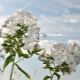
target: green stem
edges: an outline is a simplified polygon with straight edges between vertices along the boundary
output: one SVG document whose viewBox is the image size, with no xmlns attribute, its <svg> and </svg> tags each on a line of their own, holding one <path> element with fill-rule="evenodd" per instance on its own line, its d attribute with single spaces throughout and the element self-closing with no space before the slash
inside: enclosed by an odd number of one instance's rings
<svg viewBox="0 0 80 80">
<path fill-rule="evenodd" d="M 54 76 L 54 72 L 51 77 L 51 80 L 52 80 Z"/>
<path fill-rule="evenodd" d="M 14 68 L 15 56 L 12 64 L 12 65 L 10 77 L 10 80 L 12 80 L 12 77 Z"/>
<path fill-rule="evenodd" d="M 54 76 L 54 72 L 53 75 L 50 70 L 51 79 L 49 80 L 52 80 Z"/>
<path fill-rule="evenodd" d="M 21 59 L 16 62 L 15 63 L 15 64 L 19 62 L 25 58 L 23 58 Z"/>
</svg>

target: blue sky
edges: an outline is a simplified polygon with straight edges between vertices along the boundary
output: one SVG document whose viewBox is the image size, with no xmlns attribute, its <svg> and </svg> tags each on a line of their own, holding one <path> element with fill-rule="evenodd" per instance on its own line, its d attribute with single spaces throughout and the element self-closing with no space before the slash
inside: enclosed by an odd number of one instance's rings
<svg viewBox="0 0 80 80">
<path fill-rule="evenodd" d="M 41 33 L 45 33 L 49 36 L 46 39 L 50 41 L 54 41 L 63 42 L 65 43 L 70 40 L 78 40 L 76 41 L 80 42 L 80 28 L 79 30 L 80 26 L 80 0 L 0 0 L 0 27 L 4 22 L 4 20 L 6 20 L 8 16 L 9 16 L 19 9 L 21 9 L 21 8 L 32 12 L 37 18 L 38 20 L 38 26 L 42 27 L 41 28 Z M 37 61 L 35 62 L 38 63 L 34 65 L 35 61 L 36 60 L 38 59 L 32 58 L 33 62 L 28 62 L 29 66 L 28 64 L 29 71 L 33 69 L 34 67 L 34 69 L 31 74 L 33 74 L 33 73 L 35 70 L 40 68 L 41 69 L 39 66 L 43 66 Z M 62 77 L 61 80 L 68 80 L 66 79 L 72 80 L 70 79 L 74 80 L 76 79 L 78 80 L 80 78 L 79 73 L 80 75 L 80 68 L 78 65 L 77 72 L 71 76 L 67 77 Z M 37 79 L 35 80 L 41 80 L 42 77 L 40 77 L 46 74 L 45 70 L 44 72 L 41 72 L 43 70 L 38 70 L 40 73 L 37 75 Z M 27 66 L 28 65 L 23 65 L 23 67 Z M 41 37 L 41 39 L 45 39 L 43 38 Z M 33 63 L 33 67 L 32 69 L 32 65 Z M 7 76 L 6 77 L 7 79 Z"/>
<path fill-rule="evenodd" d="M 42 32 L 49 34 L 50 37 L 59 36 L 64 37 L 62 36 L 66 37 L 70 37 L 68 38 L 72 39 L 70 38 L 75 39 L 77 38 L 79 41 L 79 34 L 80 30 L 79 28 L 80 22 L 79 18 L 80 20 L 80 1 L 78 0 L 74 1 L 76 0 L 55 0 L 57 1 L 51 0 L 45 0 L 47 1 L 39 0 L 41 1 L 35 0 L 1 0 L 0 5 L 0 20 L 1 18 L 0 23 L 1 23 L 5 20 L 7 16 L 9 16 L 19 9 L 23 8 L 23 9 L 31 11 L 34 15 L 35 14 L 38 20 L 38 24 L 41 28 L 41 32 L 44 33 Z M 62 35 L 59 35 L 60 34 Z"/>
</svg>

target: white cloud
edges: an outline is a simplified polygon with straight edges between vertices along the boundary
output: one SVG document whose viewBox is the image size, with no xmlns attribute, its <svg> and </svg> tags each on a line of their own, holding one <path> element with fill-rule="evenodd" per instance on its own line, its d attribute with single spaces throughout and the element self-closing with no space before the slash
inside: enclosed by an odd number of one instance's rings
<svg viewBox="0 0 80 80">
<path fill-rule="evenodd" d="M 76 42 L 80 47 L 80 40 L 68 40 L 68 43 L 71 43 Z"/>
<path fill-rule="evenodd" d="M 59 36 L 64 36 L 68 37 L 68 35 L 64 34 L 52 34 L 46 33 L 48 34 L 44 33 L 43 32 L 44 35 L 40 34 L 40 36 L 44 36 L 45 35 L 45 37 L 50 36 L 48 37 Z"/>
<path fill-rule="evenodd" d="M 75 8 L 80 9 L 80 0 L 56 0 L 56 2 L 65 8 Z"/>
<path fill-rule="evenodd" d="M 58 11 L 65 13 L 65 12 L 68 13 L 69 13 L 68 9 L 71 8 L 75 8 L 80 9 L 80 0 L 72 0 L 74 1 L 70 0 L 55 0 L 57 1 L 52 0 L 48 1 L 50 0 L 44 1 L 41 0 L 40 2 L 37 2 L 37 0 L 34 1 L 31 1 L 32 6 L 31 4 L 31 6 L 37 7 L 38 8 L 44 11 L 51 12 L 57 12 L 58 14 Z M 33 3 L 34 3 L 36 4 L 32 4 Z M 44 5 L 45 4 L 47 5 Z M 41 6 L 40 7 L 40 5 L 41 5 Z"/>
<path fill-rule="evenodd" d="M 72 19 L 68 20 L 69 19 L 65 19 L 64 22 L 76 23 L 77 23 L 77 21 Z"/>
<path fill-rule="evenodd" d="M 51 40 L 40 40 L 39 44 L 41 48 L 44 48 L 45 49 L 47 54 L 51 54 L 51 49 L 52 45 L 57 41 Z"/>
<path fill-rule="evenodd" d="M 27 4 L 26 5 L 29 4 L 30 1 L 30 5 L 31 7 L 35 7 L 41 10 L 46 11 L 46 12 L 56 12 L 57 13 L 58 11 L 64 11 L 66 7 L 67 9 L 68 5 L 66 4 L 66 2 L 69 3 L 68 1 L 65 2 L 64 0 L 61 2 L 60 0 L 56 0 L 55 2 L 54 0 L 50 0 L 51 1 L 47 0 L 47 1 L 43 1 L 43 0 L 37 1 L 37 0 L 29 0 L 29 2 L 27 1 Z M 24 3 L 25 3 L 25 0 Z M 23 2 L 22 2 L 23 3 Z M 45 5 L 46 4 L 46 5 Z M 67 7 L 66 6 L 67 6 Z"/>
<path fill-rule="evenodd" d="M 67 15 L 65 14 L 59 17 L 53 16 L 49 16 L 41 15 L 39 19 L 38 20 L 38 24 L 41 28 L 41 33 L 45 33 L 48 34 L 46 33 L 51 34 L 58 34 L 58 35 L 58 36 L 62 36 L 63 35 L 59 35 L 60 34 L 63 34 L 68 35 L 66 34 L 70 35 L 75 34 L 80 34 L 80 29 L 79 28 L 80 22 L 79 18 L 80 20 L 80 14 L 76 15 L 78 14 L 74 15 L 76 14 L 73 15 L 69 14 Z M 77 31 L 77 32 L 76 33 L 76 31 Z"/>
<path fill-rule="evenodd" d="M 80 14 L 69 14 L 65 15 L 65 13 L 62 17 L 64 22 L 67 22 L 76 23 L 80 22 L 80 19 L 79 21 L 80 17 Z"/>
<path fill-rule="evenodd" d="M 68 35 L 62 34 L 47 34 L 47 36 L 66 36 Z"/>
<path fill-rule="evenodd" d="M 80 5 L 78 5 L 80 4 L 76 5 L 75 4 L 69 7 L 73 8 L 80 9 Z"/>
</svg>

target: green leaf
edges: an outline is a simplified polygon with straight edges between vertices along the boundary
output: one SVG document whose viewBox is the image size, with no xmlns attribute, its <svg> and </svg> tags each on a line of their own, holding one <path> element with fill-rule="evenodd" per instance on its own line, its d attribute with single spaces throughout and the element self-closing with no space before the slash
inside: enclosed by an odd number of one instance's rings
<svg viewBox="0 0 80 80">
<path fill-rule="evenodd" d="M 33 54 L 29 49 L 28 52 L 31 58 L 33 55 Z"/>
<path fill-rule="evenodd" d="M 4 70 L 8 65 L 8 64 L 14 60 L 14 56 L 13 58 L 14 54 L 10 54 L 6 59 L 4 65 L 3 66 Z"/>
<path fill-rule="evenodd" d="M 29 58 L 29 55 L 27 54 L 21 54 L 20 57 Z"/>
<path fill-rule="evenodd" d="M 18 64 L 15 64 L 20 71 L 28 78 L 30 79 L 30 75 L 20 68 Z"/>
<path fill-rule="evenodd" d="M 48 67 L 46 66 L 43 67 L 44 69 L 48 69 Z"/>
<path fill-rule="evenodd" d="M 43 80 L 47 80 L 52 77 L 49 76 L 45 76 L 43 79 Z"/>
<path fill-rule="evenodd" d="M 23 54 L 21 48 L 19 47 L 17 47 L 18 55 L 19 57 Z"/>
<path fill-rule="evenodd" d="M 58 79 L 59 80 L 60 80 L 60 75 L 58 73 L 54 73 L 54 75 L 56 75 Z"/>
<path fill-rule="evenodd" d="M 38 55 L 38 53 L 36 53 L 42 50 L 40 49 L 35 48 L 32 52 L 33 53 Z"/>
<path fill-rule="evenodd" d="M 21 26 L 21 24 L 17 24 L 17 26 Z"/>
<path fill-rule="evenodd" d="M 28 52 L 29 54 L 33 54 L 32 53 L 29 49 Z"/>
</svg>

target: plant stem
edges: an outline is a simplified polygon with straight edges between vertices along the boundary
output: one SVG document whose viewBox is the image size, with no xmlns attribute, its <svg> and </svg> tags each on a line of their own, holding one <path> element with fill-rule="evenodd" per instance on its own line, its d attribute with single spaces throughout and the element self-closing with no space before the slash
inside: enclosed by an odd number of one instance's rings
<svg viewBox="0 0 80 80">
<path fill-rule="evenodd" d="M 25 58 L 23 58 L 21 59 L 16 62 L 15 63 L 15 64 L 19 62 Z"/>
<path fill-rule="evenodd" d="M 54 72 L 51 76 L 51 80 L 52 80 L 54 76 Z"/>
<path fill-rule="evenodd" d="M 49 80 L 52 80 L 54 76 L 54 72 L 53 75 L 50 70 L 51 79 Z"/>
<path fill-rule="evenodd" d="M 14 67 L 15 55 L 14 58 L 12 65 L 10 77 L 10 80 L 12 80 L 12 78 Z"/>
</svg>

